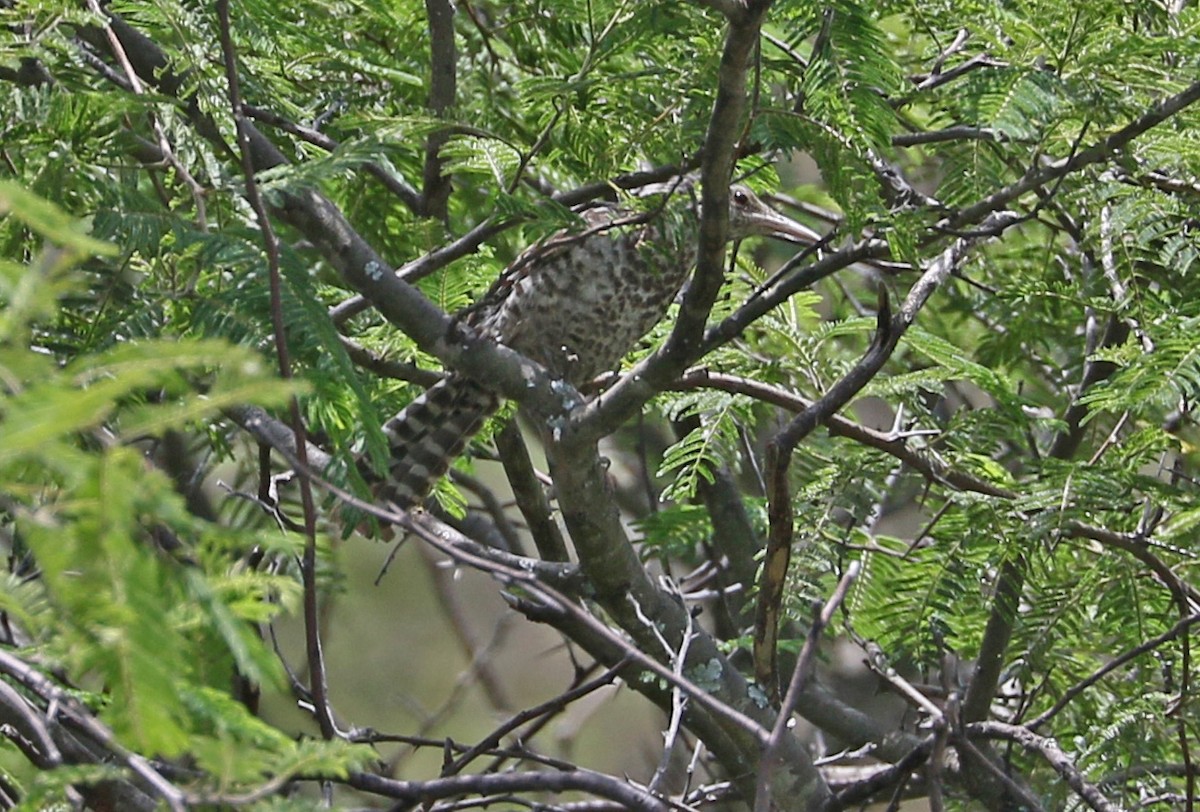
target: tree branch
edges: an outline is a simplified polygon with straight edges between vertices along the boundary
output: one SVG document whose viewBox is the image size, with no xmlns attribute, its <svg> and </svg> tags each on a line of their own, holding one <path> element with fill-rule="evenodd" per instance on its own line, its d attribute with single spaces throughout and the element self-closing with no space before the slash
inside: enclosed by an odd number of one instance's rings
<svg viewBox="0 0 1200 812">
<path fill-rule="evenodd" d="M 243 109 L 248 116 L 267 125 L 280 129 L 304 141 L 331 153 L 339 147 L 339 142 L 317 130 L 297 124 L 276 113 L 266 109 L 244 104 Z M 362 166 L 391 193 L 400 200 L 414 213 L 421 213 L 421 200 L 420 193 L 401 177 L 389 171 L 378 163 L 368 162 Z"/>
<path fill-rule="evenodd" d="M 249 125 L 243 111 L 235 47 L 232 40 L 228 0 L 217 0 L 216 8 L 220 29 L 220 43 L 227 84 L 227 94 L 237 133 L 237 146 L 246 183 L 246 196 L 255 214 L 264 244 L 268 268 L 273 338 L 280 378 L 291 381 L 293 374 L 282 302 L 282 281 L 278 242 L 255 178 L 246 129 Z M 319 598 L 316 577 L 316 512 L 310 481 L 301 473 L 299 482 L 304 522 L 305 546 L 301 561 L 306 652 L 310 678 L 309 687 L 316 718 L 324 739 L 333 739 L 336 732 L 328 697 L 328 686 L 320 630 Z M 297 458 L 303 470 L 308 467 L 306 432 L 297 396 L 289 397 L 288 407 Z"/>
<path fill-rule="evenodd" d="M 425 0 L 430 40 L 430 88 L 427 106 L 435 117 L 443 117 L 454 103 L 456 91 L 456 51 L 454 35 L 454 7 L 450 0 Z M 447 206 L 451 189 L 450 180 L 443 173 L 444 162 L 439 153 L 448 138 L 446 130 L 438 130 L 428 135 L 423 173 L 422 211 L 425 216 L 448 222 Z"/>
<path fill-rule="evenodd" d="M 990 714 L 991 704 L 1003 673 L 1004 659 L 1018 612 L 1021 595 L 1025 579 L 1025 560 L 1019 555 L 1003 561 L 997 578 L 992 607 L 980 646 L 979 654 L 961 707 L 961 717 L 966 722 L 984 721 Z"/>
<path fill-rule="evenodd" d="M 381 796 L 418 803 L 423 803 L 470 794 L 580 791 L 618 802 L 628 809 L 640 812 L 670 812 L 672 806 L 628 781 L 588 770 L 576 768 L 568 771 L 511 772 L 495 774 L 469 774 L 423 781 L 402 781 L 362 772 L 351 773 L 344 782 L 359 790 Z"/>
<path fill-rule="evenodd" d="M 882 368 L 928 298 L 961 264 L 978 238 L 959 238 L 935 260 L 911 289 L 908 296 L 895 316 L 890 317 L 885 298 L 881 297 L 876 338 L 865 356 L 821 398 L 798 415 L 770 441 L 767 448 L 769 532 L 762 571 L 756 615 L 754 653 L 757 677 L 762 686 L 775 686 L 777 626 L 794 532 L 788 475 L 792 453 L 798 443 L 814 429 L 849 402 Z M 1000 225 L 1010 220 L 1008 216 L 992 215 L 987 219 Z"/>
<path fill-rule="evenodd" d="M 947 218 L 940 226 L 955 228 L 981 220 L 987 213 L 998 211 L 1023 195 L 1047 183 L 1090 165 L 1104 161 L 1127 146 L 1133 139 L 1170 118 L 1200 100 L 1200 80 L 1178 93 L 1163 99 L 1141 116 L 1093 146 L 1051 163 L 1038 170 L 1031 170 L 1020 180 Z"/>
<path fill-rule="evenodd" d="M 1051 708 L 1024 724 L 1025 729 L 1034 731 L 1062 711 L 1074 698 L 1109 674 L 1136 658 L 1157 648 L 1163 644 L 1177 638 L 1200 621 L 1200 613 L 1194 613 L 1178 621 L 1172 628 L 1111 660 L 1106 663 L 1086 678 L 1067 689 Z"/>
<path fill-rule="evenodd" d="M 576 437 L 571 442 L 588 443 L 608 434 L 633 414 L 653 394 L 662 389 L 703 353 L 704 326 L 723 282 L 728 229 L 729 189 L 746 102 L 746 87 L 750 59 L 757 46 L 762 20 L 770 3 L 733 3 L 738 12 L 731 20 L 720 65 L 718 91 L 706 134 L 701 163 L 701 212 L 696 270 L 683 298 L 676 324 L 666 342 L 631 374 L 622 377 L 604 396 L 569 421 L 564 434 Z"/>
<path fill-rule="evenodd" d="M 1015 742 L 1027 749 L 1039 753 L 1075 792 L 1096 812 L 1119 812 L 1119 808 L 1108 800 L 1096 787 L 1085 780 L 1081 772 L 1052 739 L 1038 736 L 1024 727 L 996 722 L 977 722 L 966 725 L 965 730 L 968 736 L 1002 739 Z"/>
<path fill-rule="evenodd" d="M 517 420 L 512 418 L 495 437 L 496 446 L 518 507 L 525 519 L 539 554 L 545 561 L 569 561 L 567 546 L 553 517 L 553 511 L 536 473 Z"/>
<path fill-rule="evenodd" d="M 1070 521 L 1064 529 L 1064 534 L 1071 538 L 1087 538 L 1107 546 L 1125 551 L 1144 564 L 1152 571 L 1182 605 L 1190 606 L 1193 610 L 1200 609 L 1200 591 L 1174 573 L 1170 567 L 1150 551 L 1150 539 L 1135 533 L 1123 533 L 1082 523 L 1077 521 Z"/>
<path fill-rule="evenodd" d="M 58 712 L 103 747 L 158 795 L 173 812 L 185 812 L 186 808 L 184 793 L 170 782 L 142 756 L 127 749 L 119 743 L 114 734 L 71 694 L 56 685 L 39 671 L 7 650 L 0 650 L 0 671 L 56 707 Z"/>
<path fill-rule="evenodd" d="M 550 378 L 538 365 L 503 346 L 463 331 L 449 316 L 429 302 L 415 287 L 392 274 L 391 267 L 355 229 L 330 200 L 312 188 L 281 191 L 268 202 L 271 213 L 305 234 L 351 287 L 357 289 L 372 302 L 384 317 L 414 339 L 417 345 L 450 366 L 478 379 L 489 381 L 504 397 L 536 405 L 541 414 L 555 414 L 565 409 L 560 387 L 552 388 Z M 142 80 L 167 93 L 177 93 L 183 86 L 182 80 L 170 71 L 166 57 L 157 46 L 115 15 L 110 15 L 112 27 Z M 288 163 L 286 157 L 248 120 L 239 129 L 255 173 Z M 202 112 L 193 97 L 185 100 L 185 112 L 199 132 L 229 153 L 212 118 Z"/>
<path fill-rule="evenodd" d="M 942 483 L 961 491 L 974 492 L 1006 499 L 1017 499 L 1016 492 L 1000 487 L 967 472 L 953 468 L 930 449 L 913 449 L 906 435 L 897 436 L 866 427 L 836 413 L 829 416 L 822 422 L 831 435 L 843 437 L 878 450 L 903 462 L 932 481 Z M 740 376 L 717 372 L 701 367 L 687 371 L 671 388 L 685 390 L 696 388 L 709 388 L 745 395 L 796 413 L 812 408 L 813 401 L 778 387 Z"/>
<path fill-rule="evenodd" d="M 772 805 L 770 774 L 783 765 L 776 760 L 789 721 L 793 712 L 797 707 L 811 674 L 813 658 L 825 629 L 832 620 L 834 614 L 841 605 L 860 570 L 859 562 L 853 562 L 840 580 L 833 594 L 822 609 L 816 612 L 793 671 L 793 675 L 769 739 L 763 750 L 759 769 L 754 806 L 755 812 L 769 812 Z"/>
</svg>

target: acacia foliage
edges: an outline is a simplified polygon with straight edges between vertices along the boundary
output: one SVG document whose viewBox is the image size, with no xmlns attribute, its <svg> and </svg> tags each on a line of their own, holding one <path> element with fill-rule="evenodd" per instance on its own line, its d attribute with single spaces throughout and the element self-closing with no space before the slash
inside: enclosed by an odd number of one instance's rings
<svg viewBox="0 0 1200 812">
<path fill-rule="evenodd" d="M 1194 400 L 1200 380 L 1196 302 L 1198 169 L 1195 7 L 1169 3 L 834 2 L 780 2 L 768 11 L 753 59 L 738 156 L 751 185 L 804 202 L 814 225 L 835 226 L 821 266 L 810 252 L 774 281 L 754 251 L 737 254 L 695 364 L 710 373 L 678 375 L 646 404 L 647 422 L 678 434 L 642 465 L 657 509 L 638 517 L 637 552 L 672 567 L 721 562 L 729 592 L 711 632 L 734 662 L 758 631 L 746 596 L 765 586 L 754 558 L 768 542 L 790 540 L 782 647 L 797 649 L 814 601 L 826 598 L 853 561 L 862 569 L 832 628 L 938 696 L 934 739 L 970 738 L 943 720 L 1003 721 L 1058 740 L 1077 772 L 1116 804 L 1194 795 L 1195 697 L 1188 621 L 1196 613 Z M 246 3 L 233 6 L 231 30 L 246 113 L 288 158 L 255 176 L 282 236 L 278 295 L 240 162 L 218 17 L 207 4 L 110 2 L 105 13 L 59 2 L 4 3 L 0 119 L 4 325 L 0 480 L 12 566 L 2 599 L 22 655 L 61 678 L 131 752 L 192 759 L 191 792 L 248 791 L 287 776 L 343 780 L 363 763 L 349 748 L 292 742 L 221 693 L 228 666 L 254 682 L 280 681 L 279 666 L 250 628 L 299 603 L 299 569 L 259 573 L 237 556 L 253 549 L 296 553 L 304 545 L 240 500 L 206 515 L 142 459 L 177 432 L 204 467 L 231 457 L 244 436 L 223 409 L 248 402 L 275 407 L 296 392 L 307 428 L 335 457 L 327 476 L 367 497 L 353 461 L 384 462 L 383 420 L 418 393 L 429 375 L 379 364 L 379 357 L 436 371 L 433 353 L 372 311 L 342 321 L 330 312 L 354 293 L 320 239 L 279 215 L 297 195 L 318 188 L 386 262 L 398 267 L 493 221 L 490 238 L 416 283 L 445 312 L 468 306 L 524 247 L 575 223 L 570 192 L 647 167 L 697 168 L 721 78 L 726 3 L 462 2 L 453 18 L 454 62 L 431 61 L 431 3 Z M 763 467 L 763 450 L 784 422 L 851 376 L 886 326 L 874 314 L 881 290 L 909 320 L 883 366 L 858 383 L 859 405 L 784 451 L 790 468 Z M 979 786 L 946 765 L 927 780 L 997 809 L 1019 791 L 1053 809 L 1086 800 L 1035 748 L 999 754 L 1017 786 Z M 30 802 L 111 773 L 75 770 L 13 781 Z M 826 716 L 819 725 L 852 745 L 882 744 L 885 733 Z M 283 339 L 300 386 L 282 386 L 263 370 Z M 690 719 L 730 775 L 742 768 L 704 720 Z M 932 296 L 900 309 L 919 276 L 946 263 Z M 787 534 L 763 495 L 783 471 Z M 1105 662 L 1161 638 L 1092 686 L 1078 690 Z M 896 418 L 889 435 L 852 422 L 883 407 Z M 462 517 L 469 499 L 450 482 L 437 495 L 450 513 Z M 112 47 L 108 14 L 148 39 Z M 930 706 L 919 705 L 902 730 L 919 748 Z M 786 159 L 810 155 L 821 183 L 800 182 Z M 669 339 L 670 318 L 628 360 L 632 365 Z M 134 83 L 121 56 L 162 56 Z M 888 260 L 882 271 L 832 270 L 855 259 Z M 333 536 L 347 523 L 327 503 L 320 518 Z M 618 606 L 599 607 L 641 643 Z M 581 554 L 584 579 L 611 577 Z M 272 306 L 281 309 L 287 337 L 273 335 Z M 87 225 L 84 239 L 59 212 Z M 601 644 L 576 640 L 601 660 Z"/>
</svg>

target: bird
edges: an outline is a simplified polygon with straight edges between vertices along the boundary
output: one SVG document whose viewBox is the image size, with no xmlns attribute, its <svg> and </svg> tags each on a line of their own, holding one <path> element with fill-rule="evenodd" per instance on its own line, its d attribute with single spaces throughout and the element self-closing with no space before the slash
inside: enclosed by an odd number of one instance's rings
<svg viewBox="0 0 1200 812">
<path fill-rule="evenodd" d="M 697 259 L 699 204 L 691 180 L 681 180 L 666 187 L 661 205 L 639 213 L 613 204 L 595 205 L 580 211 L 581 230 L 557 233 L 520 254 L 478 302 L 456 315 L 464 324 L 539 363 L 552 375 L 578 388 L 615 367 L 663 317 L 686 283 Z M 406 406 L 383 426 L 390 450 L 388 477 L 381 496 L 402 509 L 419 506 L 491 415 L 497 413 L 502 401 L 485 383 L 452 371 Z M 808 244 L 821 238 L 816 232 L 767 206 L 746 185 L 734 184 L 729 191 L 729 241 L 762 235 Z"/>
</svg>

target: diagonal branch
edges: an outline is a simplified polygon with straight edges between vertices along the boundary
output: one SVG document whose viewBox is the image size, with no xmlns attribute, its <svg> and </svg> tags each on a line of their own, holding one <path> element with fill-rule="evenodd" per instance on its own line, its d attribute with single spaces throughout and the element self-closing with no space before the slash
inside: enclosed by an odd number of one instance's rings
<svg viewBox="0 0 1200 812">
<path fill-rule="evenodd" d="M 1125 551 L 1138 560 L 1157 576 L 1178 602 L 1192 610 L 1200 609 L 1200 590 L 1179 576 L 1161 559 L 1150 550 L 1151 540 L 1141 533 L 1124 533 L 1071 520 L 1064 529 L 1064 534 L 1071 538 L 1085 538 L 1096 541 L 1105 546 Z"/>
<path fill-rule="evenodd" d="M 734 3 L 723 9 L 732 19 L 720 62 L 718 91 L 706 134 L 701 161 L 701 209 L 696 270 L 683 298 L 676 324 L 665 344 L 631 374 L 623 377 L 609 392 L 572 420 L 566 431 L 582 443 L 595 442 L 633 414 L 653 393 L 662 389 L 701 354 L 705 325 L 724 280 L 729 204 L 729 190 L 746 103 L 746 87 L 751 58 L 758 43 L 761 25 L 770 3 Z"/>
<path fill-rule="evenodd" d="M 1193 613 L 1183 618 L 1165 632 L 1144 642 L 1106 663 L 1086 678 L 1067 689 L 1054 705 L 1024 725 L 1027 730 L 1034 731 L 1062 711 L 1075 697 L 1110 673 L 1120 668 L 1130 661 L 1179 637 L 1200 621 L 1200 613 Z"/>
<path fill-rule="evenodd" d="M 894 317 L 890 317 L 886 301 L 882 298 L 876 339 L 864 357 L 820 399 L 799 414 L 769 442 L 767 449 L 769 533 L 760 586 L 754 645 L 756 673 L 760 683 L 773 688 L 776 682 L 776 645 L 778 620 L 794 534 L 790 486 L 788 478 L 792 452 L 800 441 L 852 399 L 876 375 L 891 356 L 901 338 L 931 295 L 965 260 L 970 249 L 980 238 L 960 238 L 947 248 L 912 287 L 907 298 Z M 1011 220 L 1012 214 L 991 215 L 986 222 L 998 227 Z"/>
<path fill-rule="evenodd" d="M 589 418 L 585 408 L 583 418 L 561 425 L 555 422 L 546 450 L 562 513 L 583 569 L 595 588 L 594 598 L 642 650 L 660 650 L 663 638 L 676 651 L 693 626 L 684 606 L 653 583 L 638 557 L 615 506 L 596 447 L 604 421 Z M 720 70 L 720 86 L 704 148 L 700 253 L 696 276 L 684 300 L 680 320 L 667 343 L 644 368 L 653 388 L 662 386 L 684 369 L 702 341 L 704 324 L 722 280 L 728 212 L 728 187 L 743 110 L 749 59 L 757 40 L 765 5 L 729 27 Z M 685 670 L 703 668 L 712 681 L 711 693 L 734 710 L 769 728 L 778 715 L 755 700 L 743 675 L 728 660 L 708 633 L 698 628 L 689 646 Z M 773 772 L 770 791 L 781 808 L 813 809 L 822 807 L 833 796 L 796 737 L 789 733 L 780 744 L 779 757 L 789 768 Z M 709 708 L 688 709 L 689 724 L 723 728 L 736 751 L 733 761 L 724 761 L 748 797 L 754 791 L 753 766 L 757 764 L 762 741 L 718 717 L 705 721 Z M 635 392 L 626 404 L 636 404 L 640 378 L 633 374 L 616 385 Z M 610 392 L 598 400 L 608 402 L 623 395 Z"/>
<path fill-rule="evenodd" d="M 552 508 L 540 482 L 522 435 L 518 420 L 512 419 L 495 436 L 495 444 L 519 510 L 526 521 L 530 533 L 540 556 L 547 561 L 569 561 L 569 556 L 566 544 L 554 518 Z"/>
<path fill-rule="evenodd" d="M 558 414 L 564 409 L 563 396 L 540 366 L 497 343 L 466 332 L 415 288 L 391 272 L 391 266 L 351 225 L 338 207 L 316 189 L 284 189 L 267 201 L 269 213 L 303 233 L 349 284 L 365 296 L 387 320 L 413 338 L 417 345 L 453 368 L 490 383 L 504 397 L 535 406 L 543 414 Z M 158 46 L 115 14 L 109 14 L 110 24 L 141 80 L 165 93 L 176 95 L 185 88 L 185 81 L 171 70 L 166 56 Z M 288 160 L 273 143 L 249 121 L 244 121 L 238 131 L 255 173 L 288 164 Z M 210 140 L 227 156 L 237 157 L 224 141 L 218 126 L 192 96 L 182 99 L 185 113 L 201 135 Z M 102 46 L 107 44 L 100 30 L 84 28 L 80 30 Z"/>
<path fill-rule="evenodd" d="M 1126 147 L 1138 136 L 1158 125 L 1200 100 L 1200 80 L 1178 93 L 1163 99 L 1141 116 L 1093 146 L 1029 172 L 1017 182 L 956 213 L 940 225 L 950 228 L 956 228 L 979 221 L 989 212 L 998 211 L 1020 197 L 1050 182 L 1086 167 L 1106 160 Z"/>
<path fill-rule="evenodd" d="M 838 414 L 832 414 L 824 420 L 823 424 L 830 434 L 849 439 L 892 456 L 934 481 L 943 483 L 955 489 L 1008 499 L 1015 499 L 1018 494 L 965 471 L 953 468 L 931 450 L 919 450 L 910 446 L 906 437 L 876 430 L 854 422 Z M 813 406 L 813 401 L 776 386 L 740 376 L 718 372 L 704 368 L 691 369 L 672 386 L 677 389 L 709 388 L 748 396 L 798 414 Z"/>
<path fill-rule="evenodd" d="M 1124 127 L 1089 147 L 1030 171 L 1016 182 L 943 219 L 936 227 L 941 230 L 958 229 L 980 223 L 1000 212 L 1012 202 L 1044 185 L 1107 159 L 1129 146 L 1134 139 L 1200 100 L 1200 81 L 1174 95 L 1167 97 Z M 782 275 L 775 287 L 754 297 L 722 322 L 709 328 L 702 351 L 707 352 L 735 338 L 755 320 L 797 292 L 838 270 L 854 263 L 887 256 L 887 242 L 877 238 L 870 238 L 821 259 L 791 276 Z"/>
<path fill-rule="evenodd" d="M 1036 735 L 1024 727 L 996 722 L 976 722 L 965 726 L 966 735 L 1012 741 L 1042 756 L 1074 791 L 1096 812 L 1119 812 L 1119 807 L 1108 800 L 1096 787 L 1084 779 L 1082 772 L 1060 748 L 1054 740 Z"/>
<path fill-rule="evenodd" d="M 280 129 L 304 141 L 319 147 L 327 152 L 332 153 L 338 149 L 339 142 L 320 131 L 300 125 L 272 111 L 246 104 L 242 104 L 246 115 L 269 126 Z M 399 175 L 376 162 L 372 161 L 361 165 L 391 193 L 405 204 L 412 212 L 419 212 L 421 205 L 420 193 Z"/>
<path fill-rule="evenodd" d="M 522 222 L 519 217 L 485 219 L 459 238 L 403 265 L 395 274 L 404 281 L 413 283 L 439 270 L 455 260 L 474 253 L 490 238 Z M 631 190 L 675 177 L 694 168 L 696 163 L 692 161 L 623 174 L 602 182 L 587 184 L 576 189 L 551 195 L 554 201 L 566 206 L 578 205 L 610 194 L 613 188 Z M 334 322 L 340 324 L 371 307 L 373 303 L 363 295 L 355 295 L 330 310 Z"/>
<path fill-rule="evenodd" d="M 121 745 L 112 731 L 104 725 L 72 693 L 60 688 L 38 670 L 15 655 L 7 651 L 0 650 L 0 671 L 49 703 L 56 706 L 60 715 L 107 749 L 118 762 L 123 764 L 159 796 L 173 812 L 184 812 L 186 806 L 184 793 L 165 778 L 147 759 Z"/>
<path fill-rule="evenodd" d="M 853 562 L 840 580 L 833 594 L 823 607 L 816 613 L 793 671 L 793 675 L 769 739 L 762 755 L 754 808 L 755 812 L 767 812 L 771 807 L 769 774 L 780 765 L 776 763 L 776 754 L 791 716 L 798 704 L 811 675 L 813 661 L 822 635 L 846 597 L 850 588 L 860 572 L 860 562 Z"/>
</svg>

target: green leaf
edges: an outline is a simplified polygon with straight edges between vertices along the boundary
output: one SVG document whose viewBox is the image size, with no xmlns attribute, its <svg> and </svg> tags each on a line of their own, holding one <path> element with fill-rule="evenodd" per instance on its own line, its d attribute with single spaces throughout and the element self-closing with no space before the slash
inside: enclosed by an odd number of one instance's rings
<svg viewBox="0 0 1200 812">
<path fill-rule="evenodd" d="M 93 239 L 82 232 L 79 221 L 62 212 L 59 208 L 24 189 L 12 181 L 0 180 L 0 217 L 10 214 L 21 220 L 24 224 L 47 240 L 70 250 L 81 256 L 93 255 L 110 256 L 117 254 L 116 246 Z"/>
</svg>

